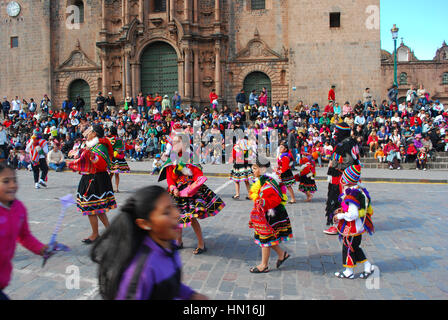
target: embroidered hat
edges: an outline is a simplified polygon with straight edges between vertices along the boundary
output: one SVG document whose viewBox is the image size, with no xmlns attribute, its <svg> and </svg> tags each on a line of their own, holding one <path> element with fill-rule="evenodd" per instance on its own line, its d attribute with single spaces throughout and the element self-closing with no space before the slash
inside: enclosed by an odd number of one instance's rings
<svg viewBox="0 0 448 320">
<path fill-rule="evenodd" d="M 356 184 L 359 182 L 361 175 L 361 166 L 357 165 L 352 165 L 346 169 L 342 175 L 341 179 L 341 183 L 344 185 L 352 184 Z"/>
<path fill-rule="evenodd" d="M 351 130 L 350 126 L 347 123 L 343 122 L 341 123 L 339 123 L 335 125 L 337 129 L 342 130 Z"/>
</svg>

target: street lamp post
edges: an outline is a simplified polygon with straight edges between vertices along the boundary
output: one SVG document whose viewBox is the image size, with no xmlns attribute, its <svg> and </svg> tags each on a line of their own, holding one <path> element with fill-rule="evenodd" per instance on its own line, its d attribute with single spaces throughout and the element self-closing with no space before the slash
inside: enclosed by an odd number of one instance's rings
<svg viewBox="0 0 448 320">
<path fill-rule="evenodd" d="M 394 41 L 394 85 L 397 86 L 398 86 L 397 77 L 397 43 L 399 27 L 398 29 L 395 23 L 392 29 L 391 28 L 392 38 Z"/>
</svg>

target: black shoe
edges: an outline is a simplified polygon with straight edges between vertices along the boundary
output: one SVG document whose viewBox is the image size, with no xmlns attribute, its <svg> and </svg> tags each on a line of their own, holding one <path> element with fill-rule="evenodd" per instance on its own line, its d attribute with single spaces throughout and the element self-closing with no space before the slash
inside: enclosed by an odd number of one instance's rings
<svg viewBox="0 0 448 320">
<path fill-rule="evenodd" d="M 88 238 L 87 239 L 83 239 L 82 242 L 83 243 L 87 245 L 93 244 L 93 243 L 97 241 L 97 239 L 93 240 L 92 240 Z"/>
</svg>

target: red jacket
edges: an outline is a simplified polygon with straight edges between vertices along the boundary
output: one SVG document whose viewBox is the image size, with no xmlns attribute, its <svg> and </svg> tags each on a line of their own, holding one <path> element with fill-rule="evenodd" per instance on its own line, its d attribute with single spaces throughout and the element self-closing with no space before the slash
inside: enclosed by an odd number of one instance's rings
<svg viewBox="0 0 448 320">
<path fill-rule="evenodd" d="M 217 94 L 213 92 L 211 92 L 209 96 L 210 100 L 211 105 L 215 99 L 216 100 L 219 98 Z"/>
<path fill-rule="evenodd" d="M 328 100 L 336 101 L 335 100 L 335 91 L 332 89 L 330 89 L 328 95 Z"/>
</svg>

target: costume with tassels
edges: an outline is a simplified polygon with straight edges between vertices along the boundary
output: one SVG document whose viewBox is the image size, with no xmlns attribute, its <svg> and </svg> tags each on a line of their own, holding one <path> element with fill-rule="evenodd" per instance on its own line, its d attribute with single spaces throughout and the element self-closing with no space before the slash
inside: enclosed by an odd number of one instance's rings
<svg viewBox="0 0 448 320">
<path fill-rule="evenodd" d="M 361 166 L 351 166 L 343 172 L 341 180 L 344 190 L 339 199 L 342 207 L 336 211 L 335 219 L 338 221 L 337 228 L 342 245 L 342 263 L 346 270 L 345 272 L 340 272 L 335 275 L 341 278 L 353 278 L 353 272 L 351 269 L 355 268 L 358 264 L 365 264 L 365 269 L 360 278 L 367 278 L 373 271 L 373 267 L 368 261 L 363 251 L 360 247 L 363 233 L 368 232 L 371 236 L 375 230 L 372 221 L 373 210 L 371 204 L 371 198 L 369 192 L 359 183 L 361 172 Z"/>
<path fill-rule="evenodd" d="M 328 197 L 326 205 L 327 226 L 331 226 L 334 212 L 340 207 L 340 202 L 338 201 L 338 197 L 341 193 L 341 186 L 340 184 L 341 176 L 345 169 L 352 165 L 360 165 L 360 160 L 359 149 L 355 140 L 350 136 L 351 132 L 350 126 L 344 122 L 336 125 L 335 130 L 334 138 L 337 143 L 333 153 L 329 164 L 328 173 L 329 182 L 328 189 Z M 328 234 L 337 234 L 334 225 L 324 232 Z"/>
<path fill-rule="evenodd" d="M 234 145 L 232 152 L 232 158 L 234 164 L 230 174 L 230 179 L 235 182 L 243 182 L 247 181 L 251 182 L 253 178 L 253 173 L 248 159 L 249 155 L 249 148 L 246 140 L 242 138 L 238 143 Z"/>
<path fill-rule="evenodd" d="M 219 196 L 218 196 L 204 184 L 206 179 L 203 174 L 202 169 L 199 165 L 187 164 L 181 161 L 173 161 L 169 158 L 162 168 L 159 178 L 159 182 L 166 179 L 168 184 L 168 189 L 181 213 L 180 215 L 179 224 L 183 229 L 191 225 L 191 219 L 195 218 L 199 219 L 203 219 L 217 215 L 226 205 Z M 174 189 L 179 190 L 179 196 L 174 196 Z"/>
<path fill-rule="evenodd" d="M 300 182 L 299 187 L 299 191 L 305 193 L 309 192 L 310 194 L 317 192 L 317 187 L 314 178 L 316 174 L 315 166 L 307 157 L 302 157 L 300 160 L 299 174 L 295 175 L 294 177 L 296 181 Z"/>
<path fill-rule="evenodd" d="M 111 165 L 111 160 L 113 157 L 113 148 L 110 142 L 107 138 L 94 138 L 93 140 L 86 142 L 86 148 L 82 150 L 80 158 L 70 163 L 69 168 L 82 174 L 77 193 L 77 206 L 79 211 L 86 215 L 95 215 L 109 211 L 117 207 L 112 185 L 108 171 Z"/>
<path fill-rule="evenodd" d="M 122 140 L 116 136 L 112 136 L 107 139 L 109 139 L 114 151 L 110 171 L 110 173 L 128 173 L 130 172 L 130 168 L 125 158 L 125 146 Z"/>
<path fill-rule="evenodd" d="M 249 227 L 254 229 L 254 242 L 261 247 L 268 247 L 275 246 L 293 237 L 291 225 L 285 206 L 288 199 L 286 193 L 286 186 L 281 186 L 278 176 L 274 175 L 264 174 L 251 186 L 250 197 L 254 202 L 254 207 L 250 215 Z"/>
</svg>

